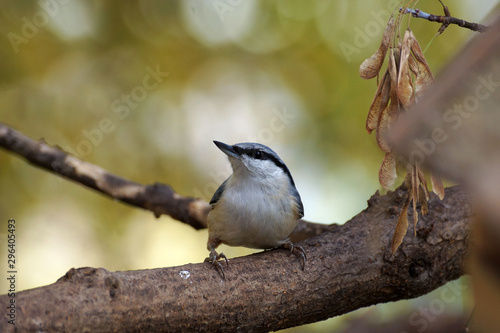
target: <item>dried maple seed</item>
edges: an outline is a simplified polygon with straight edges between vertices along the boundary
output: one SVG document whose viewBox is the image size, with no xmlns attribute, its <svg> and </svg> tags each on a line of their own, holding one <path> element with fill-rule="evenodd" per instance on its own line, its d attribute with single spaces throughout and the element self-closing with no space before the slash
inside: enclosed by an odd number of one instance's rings
<svg viewBox="0 0 500 333">
<path fill-rule="evenodd" d="M 387 133 L 389 126 L 390 120 L 390 116 L 388 110 L 390 108 L 386 108 L 381 112 L 378 124 L 376 131 L 376 140 L 378 145 L 381 150 L 387 153 L 388 153 L 392 150 L 391 149 L 387 141 Z"/>
<path fill-rule="evenodd" d="M 396 168 L 396 159 L 393 153 L 386 153 L 379 172 L 379 182 L 382 186 L 382 187 L 386 189 L 390 189 L 394 183 L 394 182 L 397 177 Z"/>
<path fill-rule="evenodd" d="M 425 194 L 427 190 L 425 186 L 424 185 L 420 185 L 420 192 L 419 201 L 421 205 L 421 211 L 422 215 L 426 215 L 428 212 L 428 199 Z"/>
<path fill-rule="evenodd" d="M 416 77 L 418 77 L 420 72 L 419 69 L 418 64 L 414 56 L 410 52 L 410 55 L 408 61 L 409 66 L 410 70 L 415 76 Z"/>
<path fill-rule="evenodd" d="M 433 192 L 438 195 L 438 196 L 442 201 L 445 195 L 444 187 L 440 177 L 436 175 L 433 173 L 431 173 L 431 181 Z"/>
<path fill-rule="evenodd" d="M 387 107 L 389 101 L 390 91 L 390 80 L 389 73 L 390 72 L 386 71 L 378 87 L 377 91 L 370 107 L 369 112 L 367 117 L 366 126 L 367 131 L 371 134 L 371 132 L 377 128 L 380 117 L 381 112 Z"/>
<path fill-rule="evenodd" d="M 396 62 L 395 50 L 391 48 L 391 50 L 389 54 L 389 64 L 388 64 L 391 82 L 391 100 L 393 96 L 397 96 L 397 88 L 398 68 Z"/>
<path fill-rule="evenodd" d="M 371 79 L 377 76 L 381 68 L 386 55 L 387 50 L 391 41 L 394 30 L 395 20 L 391 18 L 387 25 L 382 39 L 381 44 L 377 51 L 369 58 L 365 59 L 360 66 L 360 76 L 364 79 Z"/>
<path fill-rule="evenodd" d="M 401 53 L 400 60 L 398 76 L 397 81 L 398 82 L 397 89 L 397 94 L 398 98 L 401 102 L 404 107 L 409 107 L 412 102 L 413 90 L 411 83 L 411 79 L 409 67 L 409 57 L 411 52 L 410 49 L 412 40 L 410 37 L 410 32 L 408 29 L 405 34 L 401 49 Z"/>
<path fill-rule="evenodd" d="M 391 243 L 391 250 L 393 254 L 394 254 L 401 244 L 402 244 L 404 236 L 406 235 L 408 227 L 408 222 L 407 213 L 409 205 L 409 201 L 407 199 L 403 205 L 403 206 L 395 228 L 393 237 Z"/>
<path fill-rule="evenodd" d="M 411 49 L 417 63 L 418 69 L 418 74 L 415 81 L 415 95 L 417 98 L 421 96 L 423 91 L 427 88 L 434 82 L 434 78 L 423 53 L 418 42 L 416 38 L 410 30 L 411 45 Z"/>
</svg>

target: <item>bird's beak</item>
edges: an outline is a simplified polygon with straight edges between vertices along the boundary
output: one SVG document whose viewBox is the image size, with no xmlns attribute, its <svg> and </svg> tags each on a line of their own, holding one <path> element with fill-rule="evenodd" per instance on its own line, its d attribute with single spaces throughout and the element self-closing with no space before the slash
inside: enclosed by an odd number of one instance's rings
<svg viewBox="0 0 500 333">
<path fill-rule="evenodd" d="M 228 156 L 230 157 L 239 158 L 240 156 L 240 154 L 231 146 L 221 142 L 213 140 L 214 144 L 223 152 Z"/>
</svg>

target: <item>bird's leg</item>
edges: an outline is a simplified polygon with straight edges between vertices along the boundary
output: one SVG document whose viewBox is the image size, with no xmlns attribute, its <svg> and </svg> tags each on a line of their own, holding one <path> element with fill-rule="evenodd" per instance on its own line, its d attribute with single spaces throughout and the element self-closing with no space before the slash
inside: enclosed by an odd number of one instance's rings
<svg viewBox="0 0 500 333">
<path fill-rule="evenodd" d="M 286 249 L 290 249 L 290 252 L 296 255 L 301 257 L 302 261 L 302 270 L 305 270 L 306 255 L 305 251 L 302 247 L 298 245 L 294 245 L 291 241 L 287 241 L 286 243 L 281 246 Z"/>
<path fill-rule="evenodd" d="M 213 267 L 218 268 L 219 271 L 223 280 L 225 280 L 225 275 L 224 270 L 222 265 L 219 261 L 219 259 L 224 259 L 227 267 L 229 266 L 229 262 L 226 256 L 222 253 L 218 254 L 215 250 L 215 249 L 220 243 L 220 241 L 215 240 L 213 241 L 209 240 L 207 248 L 208 248 L 210 252 L 209 257 L 206 258 L 205 261 L 211 263 Z"/>
</svg>

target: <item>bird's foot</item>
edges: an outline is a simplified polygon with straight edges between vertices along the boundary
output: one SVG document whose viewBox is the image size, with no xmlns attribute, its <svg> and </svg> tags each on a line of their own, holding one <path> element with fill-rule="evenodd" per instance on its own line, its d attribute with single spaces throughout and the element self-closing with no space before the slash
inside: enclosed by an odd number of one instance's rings
<svg viewBox="0 0 500 333">
<path fill-rule="evenodd" d="M 284 248 L 290 250 L 290 252 L 302 258 L 302 270 L 305 270 L 306 255 L 305 251 L 302 247 L 298 245 L 294 245 L 291 241 L 289 241 L 281 246 Z"/>
<path fill-rule="evenodd" d="M 225 275 L 223 267 L 219 260 L 223 258 L 225 262 L 227 267 L 229 266 L 229 262 L 226 256 L 222 253 L 218 254 L 215 250 L 211 250 L 209 255 L 210 256 L 205 259 L 205 262 L 209 262 L 214 267 L 218 270 L 223 280 L 225 280 Z"/>
</svg>

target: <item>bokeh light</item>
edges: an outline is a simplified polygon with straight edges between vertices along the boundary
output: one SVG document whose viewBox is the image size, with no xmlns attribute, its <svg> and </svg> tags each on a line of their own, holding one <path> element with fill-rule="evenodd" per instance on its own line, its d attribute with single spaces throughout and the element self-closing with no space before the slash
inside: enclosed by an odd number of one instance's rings
<svg viewBox="0 0 500 333">
<path fill-rule="evenodd" d="M 213 144 L 212 139 L 231 143 L 255 141 L 271 146 L 289 166 L 303 200 L 307 220 L 325 223 L 343 223 L 365 208 L 368 198 L 380 188 L 377 176 L 383 154 L 378 149 L 373 135 L 365 133 L 365 118 L 376 89 L 376 82 L 359 79 L 359 64 L 378 48 L 386 17 L 398 6 L 396 2 L 378 1 L 366 2 L 356 1 L 302 0 L 122 1 L 47 0 L 43 1 L 6 1 L 2 2 L 0 53 L 0 121 L 35 139 L 43 139 L 111 172 L 140 183 L 162 182 L 170 185 L 179 193 L 208 200 L 230 171 L 227 159 Z M 145 269 L 203 261 L 206 256 L 206 230 L 196 231 L 168 217 L 154 218 L 153 214 L 130 207 L 32 166 L 7 151 L 0 151 L 0 239 L 4 241 L 7 220 L 14 217 L 18 222 L 19 288 L 26 289 L 52 283 L 73 267 L 90 266 L 116 270 Z M 429 49 L 427 57 L 435 75 L 474 33 L 451 26 Z M 492 0 L 458 1 L 447 4 L 454 15 L 480 23 L 497 3 Z M 410 25 L 423 45 L 427 45 L 439 25 L 413 19 Z M 421 1 L 418 5 L 429 12 L 441 14 L 439 2 Z M 229 257 L 251 253 L 248 249 L 223 247 Z M 419 306 L 408 302 L 400 311 Z M 319 323 L 320 331 L 327 325 L 339 324 Z M 0 288 L 5 291 L 5 281 L 1 278 Z M 0 254 L 5 259 L 5 249 L 3 245 Z"/>
</svg>

